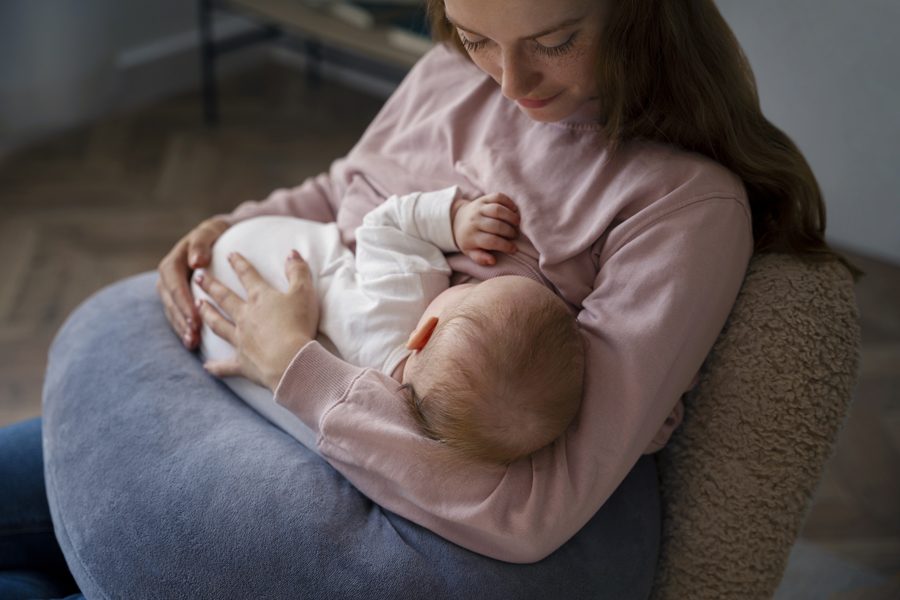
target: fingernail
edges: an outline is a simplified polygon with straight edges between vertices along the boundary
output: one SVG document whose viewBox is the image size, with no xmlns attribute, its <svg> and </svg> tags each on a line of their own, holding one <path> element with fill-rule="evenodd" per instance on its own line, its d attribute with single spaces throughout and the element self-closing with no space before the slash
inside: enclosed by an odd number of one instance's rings
<svg viewBox="0 0 900 600">
<path fill-rule="evenodd" d="M 198 310 L 202 308 L 202 303 L 204 302 L 200 299 L 196 299 L 195 302 L 195 306 Z"/>
<path fill-rule="evenodd" d="M 184 343 L 187 347 L 191 345 L 192 337 L 190 334 L 186 333 L 187 334 L 184 334 L 182 338 Z"/>
<path fill-rule="evenodd" d="M 187 317 L 186 321 L 189 326 L 189 327 L 193 328 L 194 324 L 194 321 L 192 317 Z"/>
<path fill-rule="evenodd" d="M 203 282 L 205 278 L 203 273 L 202 272 L 198 272 L 197 276 L 196 274 L 196 279 L 198 283 L 202 283 Z"/>
<path fill-rule="evenodd" d="M 189 262 L 191 266 L 195 266 L 199 261 L 199 255 L 196 253 L 192 253 L 189 257 Z"/>
</svg>

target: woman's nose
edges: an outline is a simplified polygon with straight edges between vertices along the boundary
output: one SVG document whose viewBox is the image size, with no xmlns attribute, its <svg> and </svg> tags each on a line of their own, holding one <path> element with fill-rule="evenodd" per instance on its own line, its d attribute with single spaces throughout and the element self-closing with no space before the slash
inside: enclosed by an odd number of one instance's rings
<svg viewBox="0 0 900 600">
<path fill-rule="evenodd" d="M 522 54 L 514 51 L 504 52 L 502 63 L 501 86 L 502 95 L 511 100 L 515 100 L 527 97 L 529 93 L 536 88 L 541 78 L 540 72 L 534 69 Z"/>
</svg>

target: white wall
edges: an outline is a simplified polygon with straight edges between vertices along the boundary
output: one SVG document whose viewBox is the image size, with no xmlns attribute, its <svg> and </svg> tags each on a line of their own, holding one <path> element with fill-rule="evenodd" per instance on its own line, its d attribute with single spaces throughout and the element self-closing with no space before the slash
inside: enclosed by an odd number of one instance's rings
<svg viewBox="0 0 900 600">
<path fill-rule="evenodd" d="M 0 152 L 114 110 L 124 110 L 199 84 L 199 71 L 196 2 L 186 0 L 0 0 Z M 227 17 L 217 21 L 216 36 L 227 36 L 249 28 L 245 21 Z M 224 70 L 251 62 L 260 54 L 248 51 L 222 62 Z"/>
<path fill-rule="evenodd" d="M 900 64 L 900 0 L 717 0 L 717 5 L 736 33 L 755 71 L 765 115 L 794 139 L 809 160 L 822 186 L 828 209 L 828 239 L 833 243 L 900 264 Z"/>
<path fill-rule="evenodd" d="M 93 113 L 98 105 L 103 103 L 110 88 L 114 55 L 113 40 L 109 34 L 112 0 L 85 0 L 78 2 L 30 2 L 26 0 L 12 0 L 0 4 L 0 96 L 0 131 L 4 138 L 16 138 L 24 132 L 55 128 L 77 120 L 83 115 Z"/>
</svg>

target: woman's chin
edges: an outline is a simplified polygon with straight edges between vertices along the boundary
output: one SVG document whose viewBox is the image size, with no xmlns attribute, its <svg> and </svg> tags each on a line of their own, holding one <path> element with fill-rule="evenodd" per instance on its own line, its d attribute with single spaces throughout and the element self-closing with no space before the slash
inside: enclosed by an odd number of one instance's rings
<svg viewBox="0 0 900 600">
<path fill-rule="evenodd" d="M 517 104 L 519 110 L 534 121 L 545 123 L 568 122 L 588 122 L 597 120 L 598 108 L 595 102 L 589 101 L 573 105 L 561 99 L 539 108 L 530 108 Z"/>
<path fill-rule="evenodd" d="M 545 123 L 551 123 L 561 121 L 566 118 L 565 114 L 561 114 L 561 111 L 555 109 L 549 106 L 538 108 L 528 108 L 521 105 L 517 105 L 520 111 L 534 121 Z"/>
</svg>

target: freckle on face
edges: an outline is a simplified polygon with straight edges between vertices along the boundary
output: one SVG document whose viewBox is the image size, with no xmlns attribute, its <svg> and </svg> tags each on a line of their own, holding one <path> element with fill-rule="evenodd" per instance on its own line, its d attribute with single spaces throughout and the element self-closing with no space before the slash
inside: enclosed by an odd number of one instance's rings
<svg viewBox="0 0 900 600">
<path fill-rule="evenodd" d="M 482 49 L 468 51 L 474 63 L 501 85 L 504 95 L 516 103 L 524 113 L 537 121 L 550 122 L 565 119 L 576 114 L 593 115 L 596 98 L 596 59 L 607 3 L 586 0 L 445 0 L 448 17 L 487 40 Z M 540 52 L 541 38 L 533 39 L 533 34 L 546 30 L 549 24 L 562 23 L 575 18 L 575 24 L 561 30 L 563 40 L 549 36 L 545 41 L 560 43 L 568 39 L 568 34 L 573 34 L 571 46 L 564 52 L 552 55 Z M 516 59 L 511 68 L 517 69 L 504 84 L 504 55 Z M 534 102 L 553 98 L 548 103 Z"/>
</svg>

